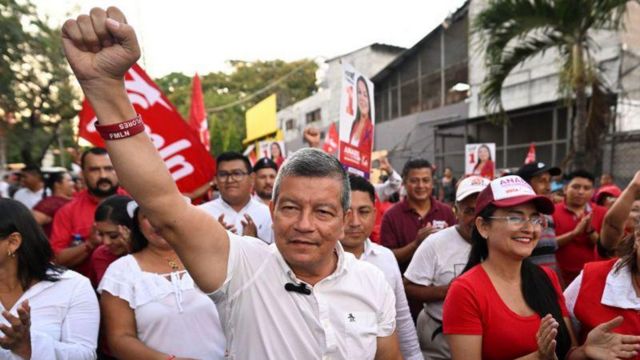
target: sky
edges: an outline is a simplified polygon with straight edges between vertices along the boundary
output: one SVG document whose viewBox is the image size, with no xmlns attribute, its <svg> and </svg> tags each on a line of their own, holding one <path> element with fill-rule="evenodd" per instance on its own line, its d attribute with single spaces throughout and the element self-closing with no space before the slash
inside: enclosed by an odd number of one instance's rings
<svg viewBox="0 0 640 360">
<path fill-rule="evenodd" d="M 248 61 L 281 59 L 287 61 L 309 58 L 319 60 L 340 55 L 377 42 L 410 48 L 442 22 L 447 15 L 463 4 L 465 0 L 340 0 L 307 1 L 281 0 L 272 1 L 256 0 L 179 0 L 175 1 L 155 0 L 32 0 L 41 15 L 48 16 L 52 25 L 60 26 L 69 15 L 74 16 L 87 12 L 93 7 L 119 6 L 136 30 L 143 52 L 142 64 L 152 77 L 160 77 L 172 72 L 182 72 L 188 75 L 229 70 L 226 60 L 244 60 Z"/>
</svg>

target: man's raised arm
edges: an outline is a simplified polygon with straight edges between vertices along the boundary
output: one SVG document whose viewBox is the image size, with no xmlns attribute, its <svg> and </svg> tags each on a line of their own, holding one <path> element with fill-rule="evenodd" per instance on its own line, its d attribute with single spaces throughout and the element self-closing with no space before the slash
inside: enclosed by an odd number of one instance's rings
<svg viewBox="0 0 640 360">
<path fill-rule="evenodd" d="M 191 275 L 202 290 L 208 292 L 218 289 L 226 277 L 229 248 L 229 239 L 223 227 L 207 214 L 184 201 L 166 167 L 146 133 L 142 133 L 117 140 L 106 141 L 107 149 L 117 173 L 124 187 L 136 200 L 152 224 L 173 247 Z M 87 98 L 95 110 L 100 125 L 111 125 L 135 118 L 136 113 L 128 98 L 124 84 L 124 75 L 140 56 L 140 49 L 133 28 L 127 24 L 124 16 L 118 8 L 111 7 L 106 10 L 94 8 L 89 15 L 81 15 L 75 20 L 67 20 L 63 26 L 62 35 L 65 55 Z"/>
</svg>

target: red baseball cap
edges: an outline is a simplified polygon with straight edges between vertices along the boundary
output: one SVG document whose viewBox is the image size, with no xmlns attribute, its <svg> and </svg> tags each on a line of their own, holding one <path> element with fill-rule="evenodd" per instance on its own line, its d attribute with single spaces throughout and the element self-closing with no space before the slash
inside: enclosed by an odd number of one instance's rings
<svg viewBox="0 0 640 360">
<path fill-rule="evenodd" d="M 487 206 L 491 204 L 499 208 L 511 207 L 530 202 L 533 203 L 538 211 L 544 214 L 552 214 L 554 211 L 554 205 L 552 201 L 546 197 L 541 195 L 537 195 L 529 184 L 519 176 L 513 175 L 498 178 L 492 181 L 479 195 L 476 201 L 476 210 L 475 215 L 478 216 Z"/>
<path fill-rule="evenodd" d="M 614 185 L 606 185 L 601 187 L 600 187 L 596 194 L 596 202 L 599 202 L 604 195 L 608 195 L 616 198 L 620 197 L 622 191 L 621 190 L 618 186 Z"/>
</svg>

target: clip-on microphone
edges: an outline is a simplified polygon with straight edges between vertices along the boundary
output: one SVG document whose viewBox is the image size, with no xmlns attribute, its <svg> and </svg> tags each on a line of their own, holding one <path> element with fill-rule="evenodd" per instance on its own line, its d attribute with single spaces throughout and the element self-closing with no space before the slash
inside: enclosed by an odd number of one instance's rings
<svg viewBox="0 0 640 360">
<path fill-rule="evenodd" d="M 311 294 L 311 290 L 303 283 L 301 283 L 297 285 L 293 283 L 286 283 L 284 286 L 285 290 L 289 292 L 296 292 L 305 295 L 309 295 Z"/>
</svg>

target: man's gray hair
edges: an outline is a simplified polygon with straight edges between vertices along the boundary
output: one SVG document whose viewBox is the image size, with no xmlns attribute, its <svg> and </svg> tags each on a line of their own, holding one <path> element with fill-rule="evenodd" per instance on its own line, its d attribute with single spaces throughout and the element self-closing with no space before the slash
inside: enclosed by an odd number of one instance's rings
<svg viewBox="0 0 640 360">
<path fill-rule="evenodd" d="M 350 185 L 348 176 L 341 164 L 336 158 L 318 149 L 310 148 L 303 148 L 290 155 L 285 161 L 279 170 L 275 182 L 272 197 L 273 204 L 276 204 L 280 191 L 281 181 L 286 177 L 292 176 L 297 177 L 333 178 L 342 182 L 342 190 L 340 202 L 342 207 L 345 212 L 350 208 Z M 309 191 L 314 191 L 314 189 L 309 189 Z"/>
</svg>

